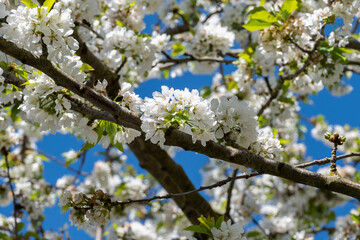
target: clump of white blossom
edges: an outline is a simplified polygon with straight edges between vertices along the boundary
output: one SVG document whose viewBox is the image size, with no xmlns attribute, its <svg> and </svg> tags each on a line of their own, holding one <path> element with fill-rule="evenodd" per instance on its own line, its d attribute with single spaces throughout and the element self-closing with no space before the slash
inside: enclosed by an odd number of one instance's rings
<svg viewBox="0 0 360 240">
<path fill-rule="evenodd" d="M 0 29 L 0 33 L 2 33 L 5 38 L 15 43 L 19 47 L 24 48 L 37 55 L 41 55 L 44 54 L 42 44 L 45 44 L 47 49 L 48 54 L 47 59 L 59 62 L 66 62 L 65 56 L 73 56 L 73 50 L 78 50 L 78 43 L 72 36 L 74 24 L 71 17 L 70 18 L 71 13 L 70 9 L 61 10 L 53 9 L 47 12 L 47 7 L 35 8 L 29 8 L 25 6 L 20 6 L 11 11 L 7 18 L 7 22 Z"/>
<path fill-rule="evenodd" d="M 255 142 L 257 138 L 257 133 L 256 128 L 258 123 L 256 114 L 255 110 L 249 107 L 248 102 L 244 101 L 239 101 L 236 95 L 229 99 L 224 96 L 219 100 L 214 98 L 211 102 L 211 110 L 215 113 L 216 125 L 214 126 L 215 132 L 215 137 L 218 139 L 223 139 L 225 135 L 229 135 L 230 139 L 236 142 L 240 146 L 247 149 L 251 143 Z"/>
<path fill-rule="evenodd" d="M 210 102 L 200 97 L 198 90 L 193 90 L 190 92 L 187 88 L 184 90 L 176 90 L 163 86 L 161 93 L 157 92 L 153 93 L 153 98 L 146 98 L 141 110 L 145 113 L 141 118 L 142 122 L 141 128 L 146 134 L 146 139 L 150 139 L 154 143 L 158 143 L 163 147 L 165 140 L 165 132 L 170 127 L 174 127 L 184 131 L 192 135 L 194 144 L 198 139 L 204 147 L 207 141 L 214 139 L 214 135 L 211 130 L 215 125 L 214 114 L 210 108 Z"/>
</svg>

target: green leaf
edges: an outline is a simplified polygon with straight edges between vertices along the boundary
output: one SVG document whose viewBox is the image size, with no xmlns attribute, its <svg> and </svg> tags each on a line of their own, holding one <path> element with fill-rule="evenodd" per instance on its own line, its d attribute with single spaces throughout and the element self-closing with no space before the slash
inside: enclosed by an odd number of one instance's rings
<svg viewBox="0 0 360 240">
<path fill-rule="evenodd" d="M 118 150 L 119 149 L 123 154 L 124 152 L 123 144 L 119 142 L 115 142 L 117 143 L 112 143 L 114 147 L 115 146 Z"/>
<path fill-rule="evenodd" d="M 17 223 L 17 232 L 19 232 L 24 228 L 25 224 L 24 222 L 19 222 L 21 223 Z"/>
<path fill-rule="evenodd" d="M 355 222 L 359 224 L 360 222 L 360 215 L 350 214 L 350 216 Z"/>
<path fill-rule="evenodd" d="M 20 1 L 29 8 L 34 8 L 38 7 L 38 5 L 30 0 L 22 0 L 24 1 Z"/>
<path fill-rule="evenodd" d="M 204 226 L 198 225 L 193 225 L 191 226 L 190 226 L 184 229 L 184 230 L 189 231 L 200 233 L 209 235 L 210 236 L 212 235 L 209 233 L 209 229 L 208 231 Z"/>
<path fill-rule="evenodd" d="M 84 151 L 92 148 L 97 144 L 91 144 L 93 143 L 86 142 L 82 147 L 80 150 L 80 151 Z"/>
<path fill-rule="evenodd" d="M 69 207 L 70 206 L 66 205 L 62 207 L 61 212 L 62 213 L 64 213 L 68 211 Z"/>
<path fill-rule="evenodd" d="M 239 53 L 238 56 L 243 59 L 248 63 L 252 63 L 252 59 L 250 55 L 247 53 Z"/>
<path fill-rule="evenodd" d="M 30 231 L 30 232 L 25 233 L 25 235 L 24 236 L 28 238 L 33 237 L 36 239 L 41 239 L 37 233 L 35 232 Z"/>
<path fill-rule="evenodd" d="M 82 71 L 92 71 L 95 69 L 93 67 L 88 64 L 84 63 L 83 63 L 80 69 Z"/>
<path fill-rule="evenodd" d="M 162 71 L 162 77 L 168 79 L 170 74 L 170 69 L 166 69 Z"/>
<path fill-rule="evenodd" d="M 43 7 L 47 7 L 47 15 L 49 13 L 51 9 L 55 2 L 55 0 L 46 0 L 42 6 Z"/>
<path fill-rule="evenodd" d="M 289 18 L 292 12 L 298 9 L 298 1 L 296 0 L 285 0 L 283 4 L 282 5 L 281 10 L 283 15 L 283 19 L 286 20 Z"/>
<path fill-rule="evenodd" d="M 215 221 L 213 217 L 211 218 L 205 218 L 204 216 L 200 216 L 202 217 L 198 218 L 199 222 L 205 226 L 210 232 L 211 228 L 215 227 Z"/>
<path fill-rule="evenodd" d="M 0 232 L 0 239 L 9 239 L 9 236 L 4 233 Z"/>
<path fill-rule="evenodd" d="M 277 136 L 278 132 L 279 131 L 275 128 L 272 129 L 273 137 L 274 138 Z"/>
<path fill-rule="evenodd" d="M 30 200 L 33 201 L 39 197 L 40 195 L 40 191 L 36 191 L 30 195 Z"/>
<path fill-rule="evenodd" d="M 211 96 L 212 91 L 210 86 L 204 86 L 206 87 L 202 87 L 200 93 L 201 97 L 206 99 L 207 98 Z"/>
<path fill-rule="evenodd" d="M 251 15 L 251 19 L 255 19 L 270 23 L 272 23 L 277 22 L 277 18 L 270 13 L 265 10 L 260 10 L 262 11 L 258 11 Z"/>
<path fill-rule="evenodd" d="M 292 98 L 288 98 L 283 96 L 281 96 L 277 99 L 281 102 L 288 103 L 288 104 L 293 105 L 295 104 L 294 100 Z"/>
<path fill-rule="evenodd" d="M 126 183 L 124 182 L 122 182 L 114 194 L 115 196 L 119 196 L 123 191 L 124 190 L 126 189 Z"/>
<path fill-rule="evenodd" d="M 288 143 L 291 141 L 288 139 L 279 139 L 281 145 L 282 144 Z"/>
<path fill-rule="evenodd" d="M 236 89 L 240 89 L 239 88 L 236 81 L 232 81 L 226 84 L 228 90 Z"/>
<path fill-rule="evenodd" d="M 249 31 L 253 31 L 265 29 L 271 26 L 271 23 L 262 21 L 260 20 L 254 19 L 252 19 L 246 24 L 242 26 Z"/>
<path fill-rule="evenodd" d="M 113 141 L 115 136 L 117 132 L 117 125 L 111 122 L 105 121 L 104 120 L 105 125 L 105 129 L 111 141 Z"/>
<path fill-rule="evenodd" d="M 11 109 L 11 115 L 10 115 L 13 122 L 15 122 L 17 118 L 17 114 L 20 112 L 19 105 L 20 107 L 20 103 L 16 103 Z"/>
<path fill-rule="evenodd" d="M 185 53 L 186 51 L 186 47 L 181 44 L 182 43 L 176 42 L 178 43 L 174 43 L 172 47 L 173 49 L 172 53 L 171 54 L 172 57 L 176 57 L 177 56 Z"/>
<path fill-rule="evenodd" d="M 260 233 L 256 231 L 252 231 L 247 233 L 247 238 L 251 238 L 256 237 L 260 235 Z"/>
<path fill-rule="evenodd" d="M 217 220 L 215 226 L 217 229 L 220 229 L 221 225 L 224 220 L 224 216 L 220 216 Z"/>
<path fill-rule="evenodd" d="M 65 160 L 64 166 L 65 164 L 65 167 L 67 167 L 71 164 L 77 159 L 75 158 L 70 158 L 72 159 L 68 158 Z"/>
<path fill-rule="evenodd" d="M 136 2 L 136 0 L 135 0 L 129 4 L 129 6 L 130 8 L 134 6 Z"/>
<path fill-rule="evenodd" d="M 119 27 L 124 27 L 125 26 L 124 23 L 118 20 L 116 21 L 116 25 L 121 26 Z"/>
</svg>

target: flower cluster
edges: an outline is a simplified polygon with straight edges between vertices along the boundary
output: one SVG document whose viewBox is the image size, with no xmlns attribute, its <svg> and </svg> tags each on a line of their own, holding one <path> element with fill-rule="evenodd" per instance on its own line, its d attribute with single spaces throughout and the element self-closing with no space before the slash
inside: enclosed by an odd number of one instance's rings
<svg viewBox="0 0 360 240">
<path fill-rule="evenodd" d="M 65 10 L 61 10 L 53 9 L 48 12 L 47 7 L 36 8 L 31 8 L 20 6 L 19 7 L 11 11 L 7 18 L 7 22 L 0 29 L 0 33 L 4 34 L 5 38 L 15 43 L 20 47 L 28 50 L 37 55 L 44 54 L 42 44 L 46 45 L 49 60 L 54 60 L 58 62 L 63 62 L 67 60 L 63 56 L 72 56 L 73 54 L 72 50 L 78 49 L 78 42 L 70 36 L 73 32 L 72 28 L 74 25 L 70 16 L 71 12 L 69 9 Z"/>
<path fill-rule="evenodd" d="M 165 140 L 165 132 L 170 127 L 178 128 L 192 135 L 194 144 L 199 139 L 204 147 L 207 141 L 214 138 L 213 134 L 211 131 L 215 124 L 214 115 L 210 108 L 210 102 L 200 97 L 197 89 L 190 92 L 187 88 L 184 91 L 171 89 L 163 85 L 162 89 L 162 93 L 157 92 L 153 93 L 153 98 L 146 98 L 141 110 L 145 113 L 141 118 L 142 122 L 141 128 L 146 134 L 146 139 L 150 139 L 154 143 L 158 143 L 163 147 Z"/>
<path fill-rule="evenodd" d="M 251 149 L 254 153 L 263 157 L 279 160 L 280 152 L 282 149 L 282 147 L 279 140 L 275 138 L 273 138 L 273 132 L 271 128 L 270 127 L 267 127 L 259 129 L 259 134 L 256 142 L 252 145 L 251 144 Z"/>
<path fill-rule="evenodd" d="M 258 124 L 257 119 L 256 113 L 254 109 L 249 107 L 248 103 L 245 101 L 239 101 L 236 95 L 229 99 L 224 96 L 219 100 L 214 98 L 211 102 L 211 110 L 215 113 L 216 125 L 214 126 L 215 132 L 215 137 L 218 139 L 223 139 L 227 135 L 229 136 L 230 140 L 235 141 L 236 144 L 246 149 L 254 142 L 257 140 L 257 133 L 256 129 Z"/>
<path fill-rule="evenodd" d="M 221 223 L 221 227 L 218 229 L 215 227 L 214 226 L 211 230 L 212 235 L 213 233 L 214 240 L 225 240 L 223 239 L 232 240 L 244 240 L 248 239 L 244 236 L 244 232 L 245 234 L 243 227 L 240 223 L 233 224 L 232 225 L 231 220 L 228 220 L 226 223 L 225 221 Z"/>
<path fill-rule="evenodd" d="M 110 214 L 109 209 L 110 199 L 102 190 L 97 190 L 94 195 L 90 198 L 81 192 L 77 193 L 73 196 L 71 192 L 65 191 L 62 197 L 59 202 L 59 206 L 73 207 L 70 212 L 69 218 L 72 224 L 85 229 L 90 227 L 87 225 L 92 224 L 98 226 L 107 226 L 110 218 Z"/>
</svg>

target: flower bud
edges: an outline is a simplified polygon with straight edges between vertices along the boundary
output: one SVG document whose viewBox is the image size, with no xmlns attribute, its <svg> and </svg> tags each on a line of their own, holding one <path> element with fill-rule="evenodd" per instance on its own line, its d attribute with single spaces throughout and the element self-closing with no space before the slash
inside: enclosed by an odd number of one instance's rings
<svg viewBox="0 0 360 240">
<path fill-rule="evenodd" d="M 331 133 L 330 132 L 326 132 L 324 135 L 324 138 L 328 140 L 329 140 L 329 139 L 331 135 Z"/>
</svg>

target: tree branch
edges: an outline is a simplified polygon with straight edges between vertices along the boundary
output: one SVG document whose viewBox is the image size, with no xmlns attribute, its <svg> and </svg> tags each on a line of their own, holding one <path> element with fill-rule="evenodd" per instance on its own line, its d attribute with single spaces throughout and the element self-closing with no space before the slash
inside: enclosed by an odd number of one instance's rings
<svg viewBox="0 0 360 240">
<path fill-rule="evenodd" d="M 17 208 L 16 197 L 12 183 L 12 178 L 10 175 L 10 166 L 8 157 L 9 153 L 4 147 L 1 151 L 4 156 L 6 165 L 8 182 L 9 187 L 12 194 L 13 209 L 14 211 L 13 216 L 14 214 L 14 227 L 13 231 L 15 240 L 19 239 L 18 238 L 18 234 L 17 219 L 18 214 L 17 212 Z"/>
<path fill-rule="evenodd" d="M 170 127 L 166 133 L 166 145 L 182 147 L 183 149 L 201 153 L 210 157 L 241 165 L 258 171 L 259 173 L 268 174 L 280 177 L 299 183 L 344 194 L 355 198 L 360 199 L 360 185 L 342 179 L 326 176 L 320 174 L 297 168 L 288 164 L 263 158 L 245 150 L 231 148 L 217 143 L 213 141 L 208 141 L 205 147 L 198 140 L 194 145 L 190 135 Z M 140 130 L 141 121 L 138 115 L 106 98 L 100 95 L 91 89 L 77 82 L 45 59 L 36 57 L 27 51 L 20 49 L 14 44 L 9 42 L 0 37 L 0 50 L 11 56 L 15 57 L 21 61 L 39 69 L 49 76 L 53 78 L 58 85 L 65 87 L 86 99 L 99 108 L 114 116 L 117 122 L 123 126 L 135 129 Z"/>
</svg>

